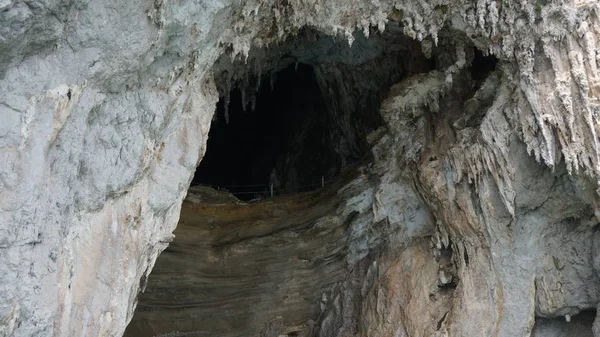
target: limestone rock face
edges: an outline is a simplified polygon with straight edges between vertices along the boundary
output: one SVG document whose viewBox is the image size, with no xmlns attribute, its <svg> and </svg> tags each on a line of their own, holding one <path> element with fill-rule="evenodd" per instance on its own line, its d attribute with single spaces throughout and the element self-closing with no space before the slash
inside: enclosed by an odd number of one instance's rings
<svg viewBox="0 0 600 337">
<path fill-rule="evenodd" d="M 284 209 L 272 216 L 282 221 L 248 228 L 228 227 L 224 217 L 211 233 L 203 219 L 188 220 L 195 207 L 210 209 L 210 200 L 186 204 L 180 232 L 196 235 L 198 250 L 185 246 L 183 261 L 202 255 L 202 272 L 208 272 L 230 248 L 231 257 L 219 272 L 225 290 L 232 290 L 232 270 L 255 254 L 269 264 L 246 267 L 276 268 L 277 279 L 256 279 L 256 284 L 286 283 L 278 293 L 258 289 L 244 296 L 218 297 L 195 312 L 229 305 L 234 297 L 256 302 L 260 310 L 243 321 L 225 321 L 248 314 L 248 307 L 232 307 L 229 315 L 201 326 L 233 332 L 229 335 L 388 336 L 535 336 L 600 335 L 600 319 L 591 326 L 599 300 L 599 194 L 598 117 L 600 105 L 600 3 L 593 0 L 576 2 L 431 0 L 423 1 L 175 1 L 159 0 L 111 1 L 45 0 L 34 1 L 0 0 L 0 336 L 121 336 L 134 314 L 139 291 L 149 284 L 139 309 L 170 305 L 160 292 L 161 268 L 154 286 L 148 277 L 160 252 L 170 244 L 194 170 L 203 156 L 212 117 L 224 82 L 244 87 L 239 70 L 218 65 L 223 55 L 274 70 L 269 51 L 307 27 L 361 46 L 358 34 L 383 36 L 392 29 L 419 44 L 422 55 L 435 59 L 435 69 L 402 73 L 381 104 L 381 127 L 367 137 L 372 161 L 323 192 L 322 204 L 301 203 L 306 219 Z M 382 76 L 364 80 L 373 68 L 342 72 L 322 65 L 322 89 L 343 106 L 361 103 L 360 93 Z M 151 309 L 137 313 L 131 329 L 141 334 L 202 335 L 195 322 L 159 328 L 161 318 L 179 324 L 183 316 L 207 319 L 212 316 L 190 316 L 186 310 L 157 317 Z M 473 47 L 498 58 L 496 69 L 479 78 L 468 70 L 473 60 Z M 363 64 L 372 49 L 363 48 L 339 61 L 343 64 Z M 340 135 L 365 134 L 340 112 Z M 172 290 L 175 306 L 185 303 L 184 288 Z M 252 285 L 254 275 L 244 274 L 241 284 Z M 269 251 L 279 246 L 286 253 L 274 258 Z M 316 53 L 321 62 L 331 48 Z M 184 235 L 172 249 L 186 244 Z M 402 60 L 417 54 L 411 48 Z M 209 297 L 191 297 L 193 304 Z M 283 257 L 296 258 L 288 266 Z M 166 253 L 164 265 L 174 256 Z"/>
</svg>

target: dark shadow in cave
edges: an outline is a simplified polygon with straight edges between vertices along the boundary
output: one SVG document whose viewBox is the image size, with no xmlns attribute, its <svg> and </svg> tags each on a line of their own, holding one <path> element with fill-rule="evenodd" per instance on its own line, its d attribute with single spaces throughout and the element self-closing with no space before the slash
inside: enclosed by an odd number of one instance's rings
<svg viewBox="0 0 600 337">
<path fill-rule="evenodd" d="M 334 179 L 343 168 L 359 160 L 369 153 L 368 135 L 384 123 L 378 110 L 391 85 L 408 76 L 433 70 L 438 66 L 436 58 L 426 59 L 419 43 L 403 35 L 400 27 L 392 25 L 385 32 L 368 39 L 358 33 L 352 46 L 307 28 L 284 45 L 276 45 L 268 52 L 278 56 L 267 56 L 266 50 L 258 50 L 248 60 L 241 62 L 222 57 L 215 64 L 216 83 L 222 97 L 217 106 L 216 119 L 211 127 L 205 156 L 198 168 L 192 182 L 227 189 L 240 199 L 248 200 L 270 196 L 270 185 L 275 189 L 274 195 L 313 190 Z M 248 101 L 249 95 L 254 95 L 254 109 L 249 102 L 243 107 L 241 101 Z M 271 78 L 276 78 L 273 86 Z"/>
<path fill-rule="evenodd" d="M 474 47 L 474 57 L 471 64 L 470 71 L 472 79 L 476 81 L 484 81 L 492 71 L 494 71 L 499 60 L 493 55 L 484 55 L 482 51 Z"/>
<path fill-rule="evenodd" d="M 314 189 L 320 186 L 321 178 L 330 174 L 330 168 L 339 166 L 335 161 L 336 156 L 331 153 L 330 138 L 328 134 L 328 112 L 312 67 L 305 64 L 293 64 L 276 74 L 276 81 L 272 89 L 269 78 L 261 78 L 261 87 L 257 94 L 254 111 L 250 106 L 242 107 L 242 92 L 236 88 L 231 91 L 227 110 L 228 118 L 225 117 L 225 101 L 222 97 L 217 106 L 217 119 L 212 123 L 207 146 L 207 151 L 196 172 L 193 182 L 226 189 L 244 201 L 265 196 L 270 194 L 270 184 L 273 183 L 276 194 Z M 286 163 L 294 162 L 293 167 L 286 167 Z"/>
<path fill-rule="evenodd" d="M 535 321 L 531 335 L 532 337 L 553 336 L 561 336 L 594 337 L 593 324 L 596 317 L 596 309 L 586 309 L 575 315 L 569 315 L 568 318 L 564 316 L 550 317 L 545 318 L 536 316 Z"/>
</svg>

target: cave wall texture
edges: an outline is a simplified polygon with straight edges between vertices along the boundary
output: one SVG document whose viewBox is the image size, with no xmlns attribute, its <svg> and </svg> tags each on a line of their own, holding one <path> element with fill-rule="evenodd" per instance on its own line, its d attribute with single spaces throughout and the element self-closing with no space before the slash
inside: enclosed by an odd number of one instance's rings
<svg viewBox="0 0 600 337">
<path fill-rule="evenodd" d="M 0 0 L 0 336 L 122 336 L 158 255 L 171 243 L 189 183 L 203 154 L 215 106 L 224 82 L 242 82 L 233 66 L 223 79 L 224 68 L 215 63 L 225 54 L 273 70 L 268 56 L 249 57 L 256 48 L 275 47 L 307 25 L 323 34 L 358 43 L 357 35 L 379 35 L 392 22 L 428 56 L 438 54 L 444 67 L 405 78 L 393 86 L 381 106 L 382 127 L 369 136 L 374 160 L 367 176 L 377 178 L 366 184 L 362 175 L 339 189 L 346 198 L 329 217 L 353 216 L 347 228 L 343 276 L 327 290 L 312 334 L 327 336 L 561 336 L 581 328 L 591 335 L 593 315 L 599 303 L 600 235 L 595 229 L 600 219 L 598 137 L 597 133 L 600 92 L 600 3 L 596 1 L 384 0 L 185 1 L 159 0 L 106 1 L 50 0 L 30 1 Z M 473 46 L 497 57 L 500 61 L 474 94 L 465 75 Z M 349 83 L 345 90 L 333 93 L 351 106 L 362 83 L 349 72 L 336 72 L 339 81 Z M 594 321 L 593 336 L 600 337 L 600 320 Z"/>
</svg>

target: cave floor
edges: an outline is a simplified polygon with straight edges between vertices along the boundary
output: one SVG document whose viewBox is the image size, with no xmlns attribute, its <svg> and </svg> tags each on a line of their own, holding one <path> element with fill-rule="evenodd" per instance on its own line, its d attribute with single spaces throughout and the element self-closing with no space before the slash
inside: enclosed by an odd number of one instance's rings
<svg viewBox="0 0 600 337">
<path fill-rule="evenodd" d="M 278 325 L 286 328 L 282 333 L 297 337 L 297 331 L 307 331 L 307 325 L 319 320 L 321 296 L 330 285 L 341 280 L 346 270 L 346 222 L 335 216 L 331 216 L 346 198 L 345 191 L 353 186 L 352 182 L 362 178 L 357 165 L 344 169 L 338 178 L 318 190 L 269 198 L 252 202 L 241 202 L 230 193 L 203 186 L 192 186 L 182 207 L 179 224 L 174 232 L 175 239 L 159 258 L 149 278 L 145 293 L 140 294 L 137 310 L 124 336 L 205 336 L 209 335 L 230 336 L 245 336 L 258 334 L 267 326 Z"/>
</svg>

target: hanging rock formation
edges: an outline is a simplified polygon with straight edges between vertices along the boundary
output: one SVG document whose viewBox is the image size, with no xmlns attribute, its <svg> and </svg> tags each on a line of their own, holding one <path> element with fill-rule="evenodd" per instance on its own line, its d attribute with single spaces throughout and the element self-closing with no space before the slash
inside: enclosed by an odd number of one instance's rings
<svg viewBox="0 0 600 337">
<path fill-rule="evenodd" d="M 208 242 L 226 244 L 214 252 L 187 247 L 180 252 L 207 256 L 207 269 L 232 248 L 230 263 L 255 255 L 282 272 L 281 279 L 256 281 L 259 286 L 282 280 L 282 291 L 274 293 L 259 288 L 239 299 L 258 299 L 256 307 L 266 312 L 234 312 L 229 315 L 242 321 L 214 323 L 214 328 L 259 336 L 295 335 L 341 336 L 600 336 L 600 320 L 594 319 L 599 300 L 599 194 L 598 117 L 600 105 L 600 3 L 594 0 L 549 2 L 504 0 L 350 1 L 155 1 L 0 0 L 0 332 L 0 336 L 121 336 L 134 315 L 139 293 L 148 282 L 148 293 L 141 297 L 140 309 L 165 306 L 150 275 L 158 255 L 170 244 L 181 212 L 183 226 L 177 230 L 198 236 L 197 245 L 205 250 Z M 349 142 L 337 152 L 350 156 L 367 148 L 372 159 L 356 167 L 362 174 L 342 176 L 338 182 L 314 197 L 323 204 L 301 203 L 307 218 L 298 218 L 284 209 L 272 216 L 282 221 L 248 228 L 226 226 L 227 218 L 219 218 L 212 233 L 208 224 L 186 218 L 199 209 L 208 210 L 215 200 L 188 201 L 182 214 L 180 208 L 203 153 L 217 100 L 232 86 L 245 87 L 240 75 L 275 72 L 280 56 L 272 53 L 306 28 L 362 46 L 361 40 L 382 37 L 383 47 L 371 55 L 367 47 L 337 61 L 339 68 L 319 67 L 334 49 L 317 50 L 316 71 L 332 101 L 357 105 L 370 82 L 368 60 L 385 53 L 386 34 L 396 30 L 421 48 L 396 60 L 404 63 L 409 57 L 435 59 L 435 67 L 388 77 L 391 86 L 381 103 L 376 131 L 355 128 L 346 108 L 337 110 L 338 134 Z M 131 328 L 138 331 L 171 335 L 201 335 L 193 322 L 164 331 L 152 325 L 152 310 L 138 312 Z M 311 268 L 301 269 L 302 259 L 289 264 L 270 255 L 277 244 L 290 256 L 323 244 L 327 251 L 314 250 L 306 259 Z M 494 70 L 479 75 L 474 68 L 474 48 L 499 59 Z M 264 68 L 255 72 L 221 65 L 224 56 Z M 231 297 L 213 298 L 217 309 L 230 304 Z M 225 278 L 235 265 L 224 264 L 216 273 Z M 239 213 L 253 207 L 285 207 L 281 205 L 236 206 Z M 378 64 L 393 72 L 404 67 L 384 62 Z M 179 306 L 187 299 L 174 296 L 172 304 Z M 187 244 L 183 235 L 172 249 Z"/>
</svg>

